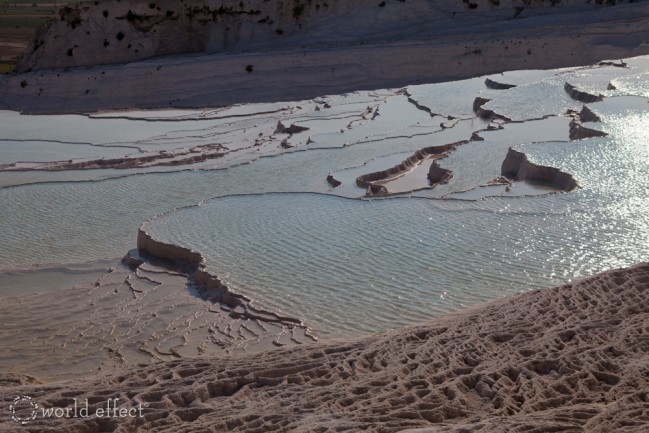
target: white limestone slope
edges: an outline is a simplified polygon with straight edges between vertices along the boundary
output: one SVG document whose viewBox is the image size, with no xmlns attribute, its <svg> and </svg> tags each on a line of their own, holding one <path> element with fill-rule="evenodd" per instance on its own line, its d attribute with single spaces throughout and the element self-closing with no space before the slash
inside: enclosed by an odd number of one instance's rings
<svg viewBox="0 0 649 433">
<path fill-rule="evenodd" d="M 515 69 L 541 69 L 590 64 L 606 58 L 621 58 L 649 53 L 648 4 L 644 2 L 606 6 L 576 0 L 560 2 L 486 1 L 452 2 L 415 0 L 376 2 L 368 0 L 357 2 L 336 2 L 276 3 L 271 12 L 269 2 L 226 3 L 198 8 L 192 3 L 171 2 L 134 3 L 110 1 L 81 5 L 64 13 L 62 19 L 41 31 L 19 69 L 22 73 L 0 77 L 0 107 L 31 112 L 72 112 L 124 108 L 199 107 L 245 102 L 297 100 L 361 89 L 384 88 L 426 82 L 438 82 Z M 304 5 L 299 15 L 294 15 L 296 5 Z"/>
</svg>

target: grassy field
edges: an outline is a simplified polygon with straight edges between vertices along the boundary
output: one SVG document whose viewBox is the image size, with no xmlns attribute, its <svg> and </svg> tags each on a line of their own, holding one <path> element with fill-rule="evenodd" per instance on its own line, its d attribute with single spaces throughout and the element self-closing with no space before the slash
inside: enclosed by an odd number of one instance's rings
<svg viewBox="0 0 649 433">
<path fill-rule="evenodd" d="M 30 2 L 23 0 L 0 0 L 0 73 L 7 73 L 13 70 L 16 58 L 22 53 L 33 35 L 37 27 L 43 24 L 53 17 L 58 9 L 66 4 L 80 2 L 81 0 L 56 1 L 50 0 L 37 0 Z"/>
<path fill-rule="evenodd" d="M 14 63 L 10 62 L 0 62 L 0 74 L 3 74 L 12 72 L 14 68 Z"/>
</svg>

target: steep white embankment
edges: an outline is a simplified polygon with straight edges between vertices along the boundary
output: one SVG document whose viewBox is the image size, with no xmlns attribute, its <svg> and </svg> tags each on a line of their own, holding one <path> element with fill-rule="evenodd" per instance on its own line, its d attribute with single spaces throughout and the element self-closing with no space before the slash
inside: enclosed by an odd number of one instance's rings
<svg viewBox="0 0 649 433">
<path fill-rule="evenodd" d="M 463 78 L 514 69 L 550 68 L 590 64 L 604 58 L 621 58 L 649 53 L 649 4 L 645 2 L 607 6 L 583 0 L 545 1 L 515 0 L 506 1 L 366 0 L 354 2 L 310 0 L 280 1 L 171 1 L 132 2 L 110 0 L 64 8 L 58 20 L 42 29 L 18 69 L 24 73 L 0 77 L 0 107 L 31 112 L 68 112 L 139 107 L 143 108 L 215 106 L 233 103 L 306 99 L 320 95 Z M 174 54 L 191 55 L 157 58 Z"/>
<path fill-rule="evenodd" d="M 554 14 L 563 9 L 599 9 L 603 7 L 586 0 L 507 0 L 359 0 L 352 2 L 344 0 L 178 0 L 106 0 L 99 2 L 86 2 L 62 7 L 56 18 L 39 30 L 18 67 L 18 71 L 123 63 L 159 56 L 188 53 L 216 53 L 225 51 L 321 45 L 326 46 L 350 43 L 360 43 L 419 34 L 439 34 L 454 28 L 465 26 L 479 27 L 492 22 L 538 14 Z M 625 0 L 614 0 L 600 3 L 615 4 L 630 3 Z M 424 23 L 432 25 L 427 29 L 415 27 Z"/>
</svg>

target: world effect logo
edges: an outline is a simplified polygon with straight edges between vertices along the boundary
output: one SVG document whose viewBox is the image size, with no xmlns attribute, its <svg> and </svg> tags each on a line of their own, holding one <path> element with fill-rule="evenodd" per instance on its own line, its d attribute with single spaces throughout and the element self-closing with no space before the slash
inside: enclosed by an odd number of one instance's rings
<svg viewBox="0 0 649 433">
<path fill-rule="evenodd" d="M 9 412 L 10 410 L 12 420 L 23 425 L 25 425 L 34 420 L 35 420 L 38 414 L 39 405 L 28 396 L 16 396 L 9 407 Z M 22 403 L 26 403 L 32 408 L 30 416 L 19 416 L 16 414 L 17 410 L 17 406 Z"/>
<path fill-rule="evenodd" d="M 120 398 L 108 398 L 106 408 L 98 407 L 91 414 L 87 398 L 82 405 L 75 397 L 73 406 L 64 408 L 56 407 L 49 408 L 39 407 L 38 403 L 29 396 L 16 396 L 8 408 L 13 421 L 22 425 L 26 425 L 40 417 L 44 419 L 47 418 L 87 418 L 93 415 L 98 418 L 132 418 L 143 417 L 143 409 L 148 407 L 149 403 L 140 403 L 136 406 L 127 408 L 118 406 Z"/>
</svg>

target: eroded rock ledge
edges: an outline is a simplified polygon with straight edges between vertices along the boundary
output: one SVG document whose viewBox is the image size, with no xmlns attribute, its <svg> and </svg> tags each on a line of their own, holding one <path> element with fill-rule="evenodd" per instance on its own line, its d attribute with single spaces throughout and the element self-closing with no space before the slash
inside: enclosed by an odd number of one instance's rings
<svg viewBox="0 0 649 433">
<path fill-rule="evenodd" d="M 581 91 L 575 86 L 567 82 L 564 85 L 564 89 L 569 96 L 573 99 L 580 102 L 586 103 L 590 103 L 602 101 L 604 97 L 603 95 L 596 95 Z"/>
<path fill-rule="evenodd" d="M 569 138 L 572 140 L 580 140 L 588 138 L 606 136 L 609 135 L 605 132 L 583 126 L 580 122 L 573 118 L 569 125 Z"/>
<path fill-rule="evenodd" d="M 473 110 L 476 114 L 476 115 L 484 120 L 500 119 L 506 121 L 510 121 L 512 120 L 491 110 L 483 108 L 485 104 L 491 101 L 490 99 L 484 98 L 478 96 L 474 99 L 473 106 Z"/>
<path fill-rule="evenodd" d="M 125 169 L 162 166 L 171 166 L 190 165 L 222 157 L 228 152 L 226 148 L 219 144 L 205 145 L 171 151 L 149 152 L 116 158 L 107 158 L 46 162 L 42 163 L 22 162 L 0 165 L 0 171 L 29 171 L 33 170 L 48 171 L 105 169 Z"/>
<path fill-rule="evenodd" d="M 421 149 L 400 164 L 385 170 L 370 173 L 360 176 L 356 180 L 357 186 L 367 189 L 366 195 L 386 195 L 390 193 L 384 185 L 376 185 L 375 182 L 393 178 L 408 172 L 414 167 L 423 161 L 435 157 L 440 158 L 460 145 L 468 143 L 467 139 L 456 142 L 438 146 L 432 146 Z M 428 176 L 431 186 L 442 183 L 446 183 L 451 179 L 452 175 L 451 170 L 442 169 L 433 161 Z M 331 183 L 328 177 L 328 181 Z"/>
<path fill-rule="evenodd" d="M 252 304 L 252 300 L 244 295 L 231 291 L 219 278 L 209 273 L 206 269 L 204 258 L 200 253 L 184 247 L 156 240 L 145 231 L 146 221 L 138 230 L 137 247 L 141 255 L 172 261 L 176 263 L 186 272 L 190 282 L 194 283 L 197 289 L 208 296 L 214 302 L 219 302 L 229 309 L 231 315 L 237 317 L 241 316 L 266 322 L 278 323 L 289 328 L 299 327 L 303 329 L 306 335 L 317 341 L 306 325 L 299 319 L 278 315 L 274 313 L 256 308 Z M 133 263 L 137 266 L 137 260 Z"/>
<path fill-rule="evenodd" d="M 601 120 L 599 116 L 591 110 L 588 106 L 584 105 L 579 113 L 579 118 L 581 122 L 600 122 Z"/>
<path fill-rule="evenodd" d="M 501 168 L 502 175 L 508 178 L 519 181 L 526 180 L 538 182 L 563 191 L 570 191 L 578 187 L 578 183 L 571 175 L 553 167 L 541 166 L 530 162 L 525 154 L 510 148 Z"/>
<path fill-rule="evenodd" d="M 501 83 L 495 81 L 488 78 L 486 78 L 485 81 L 485 86 L 488 88 L 496 90 L 505 90 L 517 87 L 516 85 Z"/>
<path fill-rule="evenodd" d="M 609 135 L 606 132 L 584 126 L 583 123 L 588 122 L 600 122 L 601 120 L 597 114 L 596 114 L 585 105 L 584 104 L 581 111 L 577 112 L 573 110 L 568 110 L 568 114 L 572 119 L 569 125 L 569 136 L 570 140 L 580 140 L 595 137 L 601 137 Z"/>
</svg>

